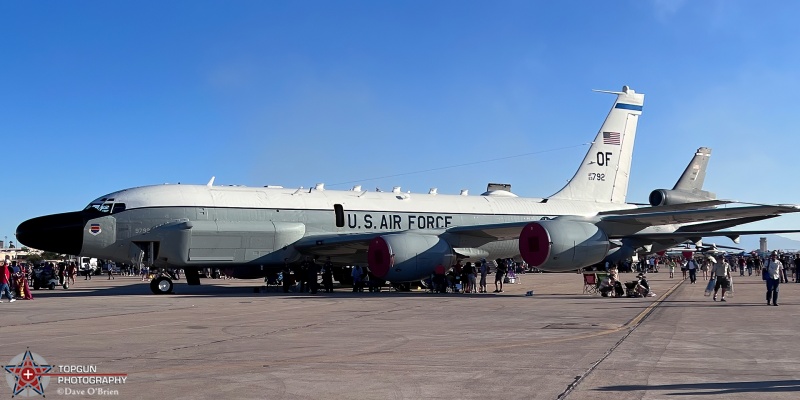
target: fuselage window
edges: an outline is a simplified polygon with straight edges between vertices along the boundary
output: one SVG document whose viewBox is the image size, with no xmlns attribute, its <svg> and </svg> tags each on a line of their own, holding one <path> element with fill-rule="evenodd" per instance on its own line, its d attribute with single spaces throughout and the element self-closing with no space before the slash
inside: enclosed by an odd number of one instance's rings
<svg viewBox="0 0 800 400">
<path fill-rule="evenodd" d="M 340 204 L 335 204 L 334 206 L 336 222 L 336 227 L 344 227 L 345 222 L 344 215 L 343 206 Z"/>
<path fill-rule="evenodd" d="M 125 203 L 115 203 L 113 206 L 112 210 L 112 214 L 121 212 L 125 210 L 126 208 Z"/>
</svg>

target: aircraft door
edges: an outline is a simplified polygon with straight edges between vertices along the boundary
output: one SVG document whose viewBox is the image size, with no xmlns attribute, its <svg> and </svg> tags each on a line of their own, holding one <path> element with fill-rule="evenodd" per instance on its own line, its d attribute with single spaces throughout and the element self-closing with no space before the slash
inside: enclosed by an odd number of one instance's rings
<svg viewBox="0 0 800 400">
<path fill-rule="evenodd" d="M 345 216 L 343 208 L 344 207 L 340 204 L 334 204 L 334 213 L 336 230 L 341 231 L 343 227 L 344 229 L 345 223 Z"/>
</svg>

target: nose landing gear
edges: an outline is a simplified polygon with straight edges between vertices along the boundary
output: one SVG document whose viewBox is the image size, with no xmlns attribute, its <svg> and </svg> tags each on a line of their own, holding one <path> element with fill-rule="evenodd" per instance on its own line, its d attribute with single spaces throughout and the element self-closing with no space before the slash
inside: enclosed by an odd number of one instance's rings
<svg viewBox="0 0 800 400">
<path fill-rule="evenodd" d="M 168 276 L 162 275 L 157 275 L 150 283 L 150 287 L 151 291 L 155 294 L 172 294 L 174 286 L 172 280 Z"/>
</svg>

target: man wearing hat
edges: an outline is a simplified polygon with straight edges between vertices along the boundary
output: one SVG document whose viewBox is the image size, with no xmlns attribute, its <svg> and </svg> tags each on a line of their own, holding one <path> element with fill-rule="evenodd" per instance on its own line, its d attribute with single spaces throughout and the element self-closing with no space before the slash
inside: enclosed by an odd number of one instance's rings
<svg viewBox="0 0 800 400">
<path fill-rule="evenodd" d="M 725 297 L 726 291 L 729 286 L 730 278 L 730 265 L 723 257 L 719 263 L 713 256 L 709 256 L 708 259 L 713 266 L 711 278 L 716 278 L 713 299 L 715 302 L 717 299 L 717 294 L 720 288 L 722 288 L 722 294 L 721 301 L 724 302 L 726 301 Z"/>
<path fill-rule="evenodd" d="M 773 251 L 770 256 L 770 258 L 764 267 L 768 271 L 765 273 L 767 290 L 766 296 L 767 304 L 768 306 L 771 302 L 773 306 L 778 306 L 778 289 L 783 270 L 783 265 L 778 259 L 778 255 L 777 251 Z"/>
</svg>

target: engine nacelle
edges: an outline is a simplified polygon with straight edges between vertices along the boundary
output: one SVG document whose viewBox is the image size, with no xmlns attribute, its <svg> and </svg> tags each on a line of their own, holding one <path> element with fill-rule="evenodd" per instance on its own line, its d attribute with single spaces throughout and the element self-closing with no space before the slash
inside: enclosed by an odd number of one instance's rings
<svg viewBox="0 0 800 400">
<path fill-rule="evenodd" d="M 601 261 L 607 256 L 610 247 L 610 243 L 606 234 L 594 224 L 580 221 L 545 220 L 530 223 L 523 228 L 519 240 L 519 247 L 522 258 L 530 265 L 543 270 L 555 272 L 574 270 L 592 265 Z"/>
<path fill-rule="evenodd" d="M 713 193 L 702 191 L 698 193 L 677 190 L 655 189 L 649 196 L 649 202 L 651 206 L 660 206 L 680 204 L 711 200 L 715 199 L 716 197 Z"/>
<path fill-rule="evenodd" d="M 369 245 L 367 257 L 370 270 L 376 277 L 393 282 L 405 282 L 419 280 L 430 275 L 434 270 L 436 266 L 441 265 L 448 269 L 455 263 L 455 254 L 450 245 L 436 235 L 430 235 L 410 233 L 399 233 L 379 236 L 372 240 Z"/>
</svg>

